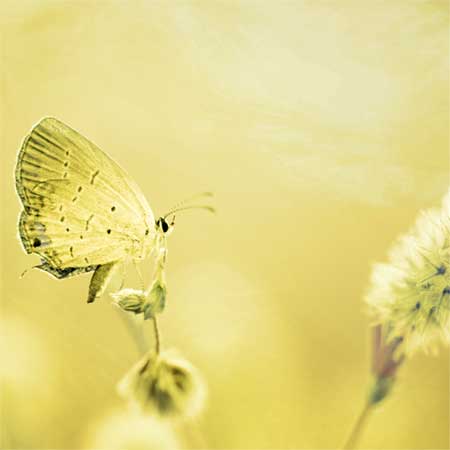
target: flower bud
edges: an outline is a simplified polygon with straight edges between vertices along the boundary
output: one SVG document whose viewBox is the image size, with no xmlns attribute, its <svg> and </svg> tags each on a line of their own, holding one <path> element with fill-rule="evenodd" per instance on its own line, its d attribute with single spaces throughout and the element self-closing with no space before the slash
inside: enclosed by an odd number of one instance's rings
<svg viewBox="0 0 450 450">
<path fill-rule="evenodd" d="M 111 294 L 115 304 L 125 311 L 137 314 L 144 313 L 144 320 L 149 319 L 162 312 L 165 306 L 166 294 L 166 290 L 165 285 L 158 280 L 156 280 L 149 291 L 145 291 L 127 288 L 115 293 Z"/>
<path fill-rule="evenodd" d="M 138 406 L 142 412 L 164 416 L 192 417 L 199 413 L 203 406 L 206 392 L 203 382 L 194 367 L 187 361 L 171 354 L 157 355 L 151 352 L 138 362 L 130 371 L 119 384 L 118 389 L 120 395 Z"/>
<path fill-rule="evenodd" d="M 153 284 L 150 290 L 149 294 L 148 299 L 143 309 L 144 315 L 144 319 L 148 319 L 152 317 L 157 314 L 162 312 L 165 306 L 166 296 L 166 288 L 164 282 L 163 284 L 158 278 Z"/>
<path fill-rule="evenodd" d="M 110 294 L 115 304 L 125 311 L 130 312 L 137 314 L 144 312 L 143 306 L 146 301 L 147 293 L 141 290 L 129 289 L 127 288 L 115 293 Z"/>
</svg>

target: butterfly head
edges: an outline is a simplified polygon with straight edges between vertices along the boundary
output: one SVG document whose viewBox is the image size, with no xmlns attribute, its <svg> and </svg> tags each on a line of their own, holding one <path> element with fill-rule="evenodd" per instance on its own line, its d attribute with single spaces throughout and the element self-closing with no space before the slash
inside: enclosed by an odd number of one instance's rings
<svg viewBox="0 0 450 450">
<path fill-rule="evenodd" d="M 214 208 L 208 205 L 186 205 L 186 202 L 201 197 L 211 197 L 213 193 L 207 192 L 202 192 L 182 201 L 176 205 L 167 213 L 156 220 L 155 223 L 157 232 L 161 233 L 161 234 L 166 236 L 170 234 L 173 230 L 175 223 L 175 214 L 176 212 L 194 209 L 203 209 L 207 210 L 211 212 L 215 212 Z M 172 219 L 169 223 L 168 218 L 172 215 Z"/>
<path fill-rule="evenodd" d="M 165 235 L 169 235 L 173 230 L 175 223 L 175 216 L 173 216 L 172 220 L 170 223 L 165 219 L 167 218 L 163 216 L 159 218 L 158 218 L 155 223 L 157 231 Z"/>
</svg>

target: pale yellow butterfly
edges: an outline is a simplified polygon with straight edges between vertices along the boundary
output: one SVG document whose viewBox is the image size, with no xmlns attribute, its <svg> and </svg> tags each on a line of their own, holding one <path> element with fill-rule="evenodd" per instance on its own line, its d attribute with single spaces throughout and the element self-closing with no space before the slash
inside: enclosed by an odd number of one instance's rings
<svg viewBox="0 0 450 450">
<path fill-rule="evenodd" d="M 45 118 L 36 125 L 25 139 L 18 156 L 16 170 L 16 189 L 24 207 L 19 219 L 19 235 L 26 252 L 40 255 L 42 262 L 36 267 L 60 279 L 87 272 L 94 271 L 89 288 L 88 302 L 92 302 L 101 295 L 117 263 L 126 260 L 142 260 L 152 252 L 166 254 L 165 237 L 173 229 L 173 221 L 170 225 L 165 219 L 179 210 L 198 207 L 213 210 L 206 206 L 193 206 L 173 209 L 169 213 L 155 221 L 153 213 L 141 191 L 127 173 L 103 151 L 76 131 L 55 118 Z"/>
</svg>

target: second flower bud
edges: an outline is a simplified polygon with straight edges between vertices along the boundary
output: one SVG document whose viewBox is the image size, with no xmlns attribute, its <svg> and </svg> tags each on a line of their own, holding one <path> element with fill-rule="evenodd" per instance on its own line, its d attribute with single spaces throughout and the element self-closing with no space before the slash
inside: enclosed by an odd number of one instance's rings
<svg viewBox="0 0 450 450">
<path fill-rule="evenodd" d="M 125 311 L 136 314 L 144 314 L 144 320 L 149 319 L 160 313 L 164 310 L 166 299 L 166 289 L 165 285 L 161 280 L 157 279 L 153 283 L 149 290 L 146 291 L 129 288 L 123 289 L 111 295 L 115 304 Z"/>
</svg>

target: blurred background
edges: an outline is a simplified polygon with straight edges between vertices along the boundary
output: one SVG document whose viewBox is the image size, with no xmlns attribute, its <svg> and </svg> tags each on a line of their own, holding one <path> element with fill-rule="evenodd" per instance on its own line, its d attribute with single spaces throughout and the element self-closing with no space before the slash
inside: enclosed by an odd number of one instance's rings
<svg viewBox="0 0 450 450">
<path fill-rule="evenodd" d="M 16 220 L 21 208 L 14 190 L 13 172 L 17 152 L 25 135 L 44 115 L 57 117 L 93 141 L 123 166 L 139 184 L 157 216 L 185 197 L 203 190 L 214 191 L 217 216 L 195 211 L 178 216 L 176 230 L 169 239 L 168 304 L 160 319 L 163 347 L 177 349 L 201 371 L 209 386 L 208 408 L 192 427 L 164 424 L 172 434 L 157 448 L 190 447 L 240 449 L 335 448 L 341 445 L 363 402 L 369 379 L 369 322 L 363 301 L 373 261 L 382 261 L 395 237 L 409 228 L 420 209 L 438 205 L 449 184 L 448 1 L 359 1 L 18 1 L 1 1 L 1 266 L 1 436 L 3 448 L 115 448 L 117 430 L 128 430 L 114 386 L 140 355 L 108 297 L 87 306 L 88 275 L 59 282 L 36 270 L 19 279 L 20 272 L 38 262 L 38 257 L 25 255 L 16 236 Z M 449 448 L 449 354 L 444 348 L 437 356 L 417 354 L 403 366 L 394 392 L 374 414 L 361 442 L 361 448 L 394 449 Z"/>
</svg>

